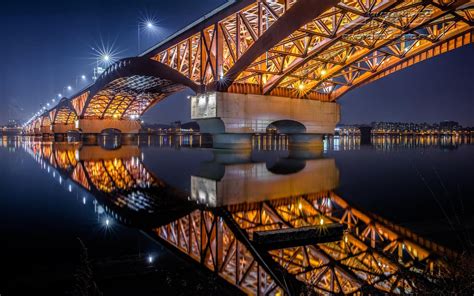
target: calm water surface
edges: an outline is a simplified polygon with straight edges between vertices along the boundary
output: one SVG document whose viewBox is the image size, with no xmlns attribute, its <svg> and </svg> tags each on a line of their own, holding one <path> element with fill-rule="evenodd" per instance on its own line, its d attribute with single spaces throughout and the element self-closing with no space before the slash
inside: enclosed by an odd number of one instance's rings
<svg viewBox="0 0 474 296">
<path fill-rule="evenodd" d="M 252 152 L 234 153 L 209 149 L 198 137 L 190 138 L 145 137 L 120 144 L 114 139 L 106 139 L 98 146 L 86 146 L 79 143 L 55 143 L 31 138 L 3 137 L 0 143 L 0 203 L 1 267 L 3 276 L 0 282 L 0 295 L 22 295 L 45 290 L 51 295 L 72 294 L 75 289 L 74 275 L 83 267 L 81 241 L 85 246 L 99 289 L 106 295 L 155 295 L 159 293 L 178 295 L 207 294 L 216 295 L 242 293 L 190 258 L 166 242 L 166 225 L 177 225 L 197 211 L 220 208 L 228 210 L 237 222 L 270 205 L 280 215 L 288 215 L 280 208 L 283 204 L 295 217 L 291 222 L 295 227 L 311 225 L 312 221 L 330 223 L 339 212 L 329 213 L 329 209 L 340 209 L 342 205 L 371 217 L 424 246 L 442 252 L 456 252 L 473 248 L 474 218 L 473 156 L 474 148 L 469 139 L 442 139 L 401 137 L 372 139 L 372 143 L 363 146 L 357 138 L 335 138 L 326 141 L 322 153 L 287 151 L 284 139 L 265 137 L 255 140 L 255 148 Z M 262 217 L 260 223 L 253 228 L 241 221 L 240 226 L 251 234 L 264 224 Z M 311 203 L 318 216 L 312 217 L 301 201 Z M 421 255 L 405 242 L 405 251 L 422 260 Z M 375 237 L 374 247 L 384 243 Z M 385 230 L 381 230 L 381 236 L 391 237 Z M 251 286 L 241 288 L 246 292 L 253 291 Z"/>
</svg>

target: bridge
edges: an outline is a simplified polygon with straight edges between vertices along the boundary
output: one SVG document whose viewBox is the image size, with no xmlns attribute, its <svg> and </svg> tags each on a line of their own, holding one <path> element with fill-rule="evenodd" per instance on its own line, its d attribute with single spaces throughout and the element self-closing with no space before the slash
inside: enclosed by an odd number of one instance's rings
<svg viewBox="0 0 474 296">
<path fill-rule="evenodd" d="M 110 66 L 93 84 L 70 98 L 64 98 L 59 104 L 25 125 L 25 134 L 63 134 L 69 131 L 79 131 L 85 136 L 94 136 L 110 128 L 125 133 L 138 133 L 140 128 L 139 116 L 168 96 L 188 88 L 196 94 L 191 99 L 192 118 L 198 122 L 202 132 L 212 134 L 214 148 L 249 148 L 252 134 L 265 132 L 270 125 L 289 136 L 289 147 L 321 146 L 321 134 L 332 134 L 340 116 L 340 107 L 336 101 L 352 89 L 380 79 L 393 73 L 473 42 L 474 0 L 366 0 L 362 1 L 348 0 L 235 0 L 227 3 L 138 56 L 121 60 Z"/>
<path fill-rule="evenodd" d="M 191 192 L 188 198 L 152 173 L 141 161 L 138 148 L 133 146 L 123 147 L 118 150 L 106 151 L 100 147 L 66 143 L 38 142 L 29 139 L 21 144 L 47 173 L 64 183 L 68 180 L 93 194 L 108 214 L 124 224 L 147 230 L 150 235 L 172 249 L 183 254 L 203 268 L 213 272 L 247 294 L 260 295 L 298 295 L 305 289 L 324 295 L 343 294 L 415 294 L 419 285 L 430 285 L 424 278 L 445 274 L 445 259 L 455 255 L 452 251 L 383 218 L 349 203 L 333 191 L 339 178 L 335 160 L 329 159 L 295 160 L 304 166 L 290 165 L 295 170 L 293 174 L 279 174 L 277 166 L 266 167 L 263 163 L 222 163 L 215 161 L 210 164 L 221 167 L 221 174 L 209 174 L 210 170 L 203 168 L 198 176 L 191 176 Z M 260 233 L 301 231 L 310 228 L 324 235 L 334 225 L 342 225 L 347 229 L 340 238 L 318 243 L 309 243 L 275 249 L 262 247 L 256 238 Z M 251 183 L 259 191 L 247 193 L 232 190 L 234 183 Z M 288 189 L 274 188 L 275 183 Z"/>
</svg>

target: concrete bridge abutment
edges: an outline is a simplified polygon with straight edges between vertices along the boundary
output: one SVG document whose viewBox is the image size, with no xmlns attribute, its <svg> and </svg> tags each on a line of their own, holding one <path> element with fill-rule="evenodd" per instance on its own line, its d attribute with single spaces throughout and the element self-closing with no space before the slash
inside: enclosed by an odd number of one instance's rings
<svg viewBox="0 0 474 296">
<path fill-rule="evenodd" d="M 252 149 L 252 135 L 266 133 L 268 128 L 275 128 L 279 133 L 288 135 L 289 149 L 323 149 L 323 136 L 327 134 L 333 134 L 336 125 L 340 119 L 340 106 L 334 102 L 325 102 L 313 100 L 249 94 L 243 94 L 212 92 L 198 95 L 191 98 L 191 117 L 199 123 L 201 133 L 210 133 L 213 137 L 213 147 L 220 149 Z"/>
</svg>

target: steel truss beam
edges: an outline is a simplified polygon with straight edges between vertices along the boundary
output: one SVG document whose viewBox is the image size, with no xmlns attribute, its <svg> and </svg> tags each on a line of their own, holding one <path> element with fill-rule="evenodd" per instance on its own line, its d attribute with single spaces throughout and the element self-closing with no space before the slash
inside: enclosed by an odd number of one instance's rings
<svg viewBox="0 0 474 296">
<path fill-rule="evenodd" d="M 393 69 L 400 69 L 395 64 L 403 63 L 406 58 L 420 53 L 423 48 L 439 46 L 454 36 L 468 32 L 473 28 L 473 1 L 385 0 L 354 1 L 350 0 L 320 2 L 300 0 L 289 0 L 273 1 L 248 1 L 237 10 L 236 6 L 229 6 L 227 12 L 221 11 L 222 18 L 211 17 L 205 20 L 199 28 L 183 33 L 175 40 L 171 39 L 146 55 L 174 69 L 209 90 L 273 95 L 313 99 L 327 101 L 336 99 L 354 87 L 374 80 L 361 78 L 376 76 L 388 66 Z"/>
</svg>

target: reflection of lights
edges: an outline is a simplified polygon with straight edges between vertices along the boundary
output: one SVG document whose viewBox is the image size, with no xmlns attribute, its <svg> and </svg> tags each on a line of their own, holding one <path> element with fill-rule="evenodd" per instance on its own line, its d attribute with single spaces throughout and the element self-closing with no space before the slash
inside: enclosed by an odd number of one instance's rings
<svg viewBox="0 0 474 296">
<path fill-rule="evenodd" d="M 153 258 L 150 254 L 147 259 L 148 259 L 148 263 L 151 263 L 149 264 L 153 263 Z"/>
<path fill-rule="evenodd" d="M 323 225 L 324 223 L 324 219 L 322 218 L 320 218 L 320 225 Z"/>
<path fill-rule="evenodd" d="M 111 224 L 109 219 L 107 218 L 105 221 L 105 226 L 107 227 L 111 226 L 109 225 Z"/>
<path fill-rule="evenodd" d="M 70 183 L 68 187 L 69 192 L 72 192 L 72 186 Z"/>
<path fill-rule="evenodd" d="M 302 210 L 302 204 L 301 201 L 298 205 L 299 210 Z"/>
<path fill-rule="evenodd" d="M 85 206 L 86 203 L 86 197 L 83 197 L 82 201 Z"/>
</svg>

